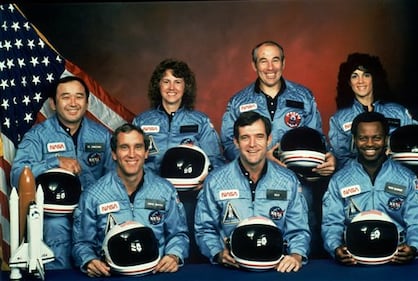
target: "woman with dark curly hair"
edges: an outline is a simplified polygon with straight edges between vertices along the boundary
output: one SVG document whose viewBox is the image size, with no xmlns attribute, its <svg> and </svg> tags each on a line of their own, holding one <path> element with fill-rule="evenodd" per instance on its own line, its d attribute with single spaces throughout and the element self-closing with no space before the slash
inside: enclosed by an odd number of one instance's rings
<svg viewBox="0 0 418 281">
<path fill-rule="evenodd" d="M 207 115 L 194 109 L 197 89 L 195 75 L 185 62 L 171 59 L 165 59 L 158 64 L 153 72 L 149 83 L 148 94 L 151 105 L 151 109 L 138 115 L 133 119 L 133 124 L 141 127 L 150 138 L 149 155 L 145 166 L 156 173 L 161 175 L 160 170 L 165 153 L 171 148 L 184 144 L 197 146 L 208 156 L 212 170 L 225 163 L 222 152 L 219 136 Z M 198 191 L 204 178 L 202 178 L 199 185 L 193 190 L 179 190 L 179 196 L 185 207 L 190 234 L 193 233 L 195 203 Z M 191 262 L 198 262 L 203 257 L 199 253 L 195 244 L 193 235 L 190 236 L 191 248 L 189 258 Z M 180 163 L 177 162 L 177 169 L 194 169 L 179 167 Z"/>
<path fill-rule="evenodd" d="M 379 57 L 362 53 L 353 53 L 348 55 L 346 62 L 341 63 L 338 75 L 336 104 L 337 106 L 337 112 L 330 119 L 329 139 L 335 156 L 337 159 L 337 167 L 340 168 L 349 160 L 355 157 L 355 153 L 350 132 L 352 120 L 359 114 L 366 111 L 373 111 L 381 113 L 388 119 L 390 126 L 390 133 L 398 127 L 410 124 L 418 124 L 405 107 L 393 101 L 393 95 L 390 90 L 386 72 L 381 63 Z"/>
</svg>

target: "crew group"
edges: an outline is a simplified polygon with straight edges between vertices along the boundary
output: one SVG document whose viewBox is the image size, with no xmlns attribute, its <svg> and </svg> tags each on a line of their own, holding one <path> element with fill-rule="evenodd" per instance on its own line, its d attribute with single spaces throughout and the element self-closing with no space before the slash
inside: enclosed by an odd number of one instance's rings
<svg viewBox="0 0 418 281">
<path fill-rule="evenodd" d="M 79 177 L 83 189 L 79 203 L 72 216 L 44 216 L 44 241 L 54 251 L 55 261 L 45 265 L 47 269 L 60 269 L 77 267 L 91 277 L 112 275 L 112 267 L 103 259 L 102 246 L 110 220 L 118 224 L 135 221 L 151 228 L 157 238 L 160 260 L 153 270 L 157 272 L 175 272 L 186 262 L 210 262 L 233 267 L 239 266 L 225 242 L 237 225 L 246 218 L 260 216 L 270 219 L 282 231 L 286 246 L 284 255 L 274 268 L 281 272 L 298 271 L 308 260 L 326 254 L 345 264 L 355 264 L 356 260 L 346 249 L 343 234 L 348 222 L 361 211 L 380 210 L 393 220 L 402 238 L 392 262 L 405 263 L 414 259 L 418 245 L 418 184 L 415 173 L 387 156 L 386 150 L 388 135 L 398 127 L 417 123 L 402 105 L 392 102 L 386 75 L 378 57 L 359 53 L 350 54 L 339 70 L 336 101 L 338 110 L 329 120 L 330 129 L 327 137 L 323 134 L 321 117 L 314 97 L 309 89 L 282 77 L 286 62 L 283 48 L 275 41 L 264 41 L 252 49 L 252 66 L 257 75 L 256 81 L 232 96 L 223 115 L 220 136 L 216 131 L 207 115 L 194 109 L 196 94 L 195 76 L 185 62 L 169 59 L 163 60 L 155 69 L 150 80 L 148 92 L 151 109 L 136 116 L 132 123 L 122 125 L 111 134 L 104 128 L 85 117 L 88 104 L 89 90 L 82 79 L 70 76 L 62 77 L 50 97 L 50 105 L 56 114 L 28 131 L 19 145 L 11 172 L 12 185 L 16 186 L 20 174 L 25 166 L 29 166 L 35 176 L 54 168 L 65 169 Z M 315 181 L 306 180 L 287 168 L 280 160 L 280 141 L 286 132 L 299 127 L 309 127 L 320 133 L 326 145 L 325 161 L 311 170 L 321 178 Z M 210 173 L 193 191 L 177 191 L 170 182 L 160 176 L 160 168 L 164 154 L 170 148 L 182 144 L 200 146 L 211 162 Z M 347 189 L 354 186 L 359 187 L 352 192 Z"/>
</svg>

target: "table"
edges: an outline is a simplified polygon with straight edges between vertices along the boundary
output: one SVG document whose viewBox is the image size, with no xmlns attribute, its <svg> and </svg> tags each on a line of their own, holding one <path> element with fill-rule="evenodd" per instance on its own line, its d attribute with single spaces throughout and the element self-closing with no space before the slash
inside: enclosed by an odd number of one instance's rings
<svg viewBox="0 0 418 281">
<path fill-rule="evenodd" d="M 237 281 L 270 281 L 274 280 L 285 281 L 305 280 L 332 281 L 361 281 L 365 280 L 372 281 L 377 280 L 381 281 L 392 280 L 400 281 L 407 280 L 409 281 L 416 280 L 418 276 L 418 259 L 411 264 L 401 265 L 389 264 L 370 266 L 361 265 L 351 266 L 343 266 L 330 259 L 319 259 L 315 260 L 310 260 L 299 272 L 285 273 L 281 273 L 274 271 L 252 272 L 227 268 L 219 265 L 203 264 L 187 264 L 180 268 L 178 272 L 174 273 L 162 273 L 140 276 L 141 281 L 219 281 L 224 280 Z M 46 281 L 81 281 L 85 280 L 92 281 L 104 280 L 109 281 L 132 281 L 133 276 L 117 276 L 98 278 L 90 278 L 80 271 L 74 270 L 56 270 L 52 271 L 47 271 L 45 277 Z M 2 280 L 9 280 L 9 272 L 3 271 L 1 274 Z"/>
</svg>

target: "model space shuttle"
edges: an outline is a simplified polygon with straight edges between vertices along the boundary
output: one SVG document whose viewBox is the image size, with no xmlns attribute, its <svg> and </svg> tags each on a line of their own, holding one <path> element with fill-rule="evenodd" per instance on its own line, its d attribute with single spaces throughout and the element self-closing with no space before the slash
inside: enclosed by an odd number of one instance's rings
<svg viewBox="0 0 418 281">
<path fill-rule="evenodd" d="M 12 188 L 9 205 L 10 211 L 10 239 L 11 257 L 9 261 L 10 275 L 10 280 L 17 280 L 22 278 L 21 270 L 27 271 L 27 273 L 44 280 L 45 276 L 44 264 L 54 260 L 54 253 L 43 241 L 43 208 L 44 194 L 41 186 L 36 190 L 35 178 L 29 167 L 25 167 L 20 175 L 18 185 L 19 195 L 15 187 Z"/>
</svg>

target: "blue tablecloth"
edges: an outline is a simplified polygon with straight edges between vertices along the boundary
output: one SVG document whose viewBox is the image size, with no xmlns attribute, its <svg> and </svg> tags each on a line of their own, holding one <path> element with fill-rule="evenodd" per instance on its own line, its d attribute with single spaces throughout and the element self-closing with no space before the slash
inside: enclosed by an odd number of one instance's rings
<svg viewBox="0 0 418 281">
<path fill-rule="evenodd" d="M 351 281 L 377 281 L 393 280 L 400 281 L 407 280 L 409 281 L 418 280 L 418 260 L 410 264 L 404 265 L 384 264 L 386 265 L 364 266 L 360 265 L 352 266 L 346 266 L 340 265 L 332 260 L 326 259 L 319 259 L 317 260 L 310 260 L 299 272 L 285 273 L 279 273 L 275 271 L 255 272 L 251 272 L 227 268 L 219 265 L 203 264 L 188 264 L 180 268 L 178 272 L 174 273 L 160 273 L 152 275 L 140 276 L 141 281 L 219 281 L 223 280 L 238 281 L 272 281 L 276 280 L 283 281 L 307 280 L 311 281 L 315 280 L 322 281 L 342 281 L 346 280 Z M 133 277 L 123 276 L 115 276 L 103 278 L 89 278 L 84 274 L 76 270 L 56 270 L 54 271 L 47 271 L 45 277 L 46 281 L 76 281 L 88 280 L 90 281 L 105 280 L 109 281 L 114 280 L 123 281 L 132 280 Z M 2 280 L 9 280 L 9 272 L 2 271 Z"/>
</svg>

